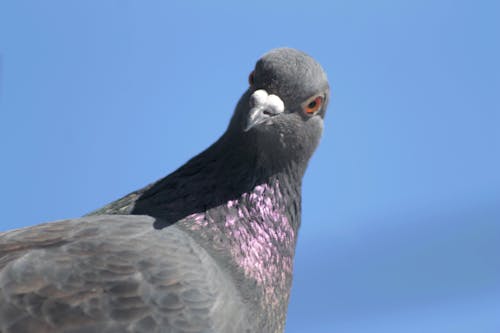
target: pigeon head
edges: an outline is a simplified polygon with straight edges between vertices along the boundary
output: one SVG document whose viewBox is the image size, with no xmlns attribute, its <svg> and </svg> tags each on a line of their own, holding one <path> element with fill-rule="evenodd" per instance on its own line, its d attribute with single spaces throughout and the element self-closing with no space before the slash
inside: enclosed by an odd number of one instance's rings
<svg viewBox="0 0 500 333">
<path fill-rule="evenodd" d="M 262 157 L 276 161 L 282 159 L 292 160 L 297 159 L 303 162 L 307 162 L 318 144 L 322 133 L 324 117 L 329 97 L 329 86 L 326 75 L 322 68 L 313 58 L 298 50 L 289 48 L 279 48 L 270 51 L 257 61 L 254 69 L 249 75 L 249 87 L 240 100 L 233 116 L 229 129 L 246 138 L 246 144 L 257 149 Z"/>
</svg>

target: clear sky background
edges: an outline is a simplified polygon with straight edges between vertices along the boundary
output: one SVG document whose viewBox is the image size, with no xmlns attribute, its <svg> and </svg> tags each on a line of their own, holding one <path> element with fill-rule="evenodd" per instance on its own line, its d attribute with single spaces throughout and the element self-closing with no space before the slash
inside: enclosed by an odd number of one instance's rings
<svg viewBox="0 0 500 333">
<path fill-rule="evenodd" d="M 271 48 L 291 45 L 314 56 L 326 69 L 332 86 L 332 98 L 326 120 L 324 136 L 304 179 L 303 220 L 296 257 L 294 282 L 286 332 L 395 333 L 500 333 L 500 1 L 271 1 L 230 2 L 198 1 L 41 1 L 0 1 L 0 227 L 0 231 L 64 218 L 78 217 L 169 173 L 217 139 L 225 129 L 238 98 L 247 86 L 247 78 L 257 58 Z"/>
</svg>

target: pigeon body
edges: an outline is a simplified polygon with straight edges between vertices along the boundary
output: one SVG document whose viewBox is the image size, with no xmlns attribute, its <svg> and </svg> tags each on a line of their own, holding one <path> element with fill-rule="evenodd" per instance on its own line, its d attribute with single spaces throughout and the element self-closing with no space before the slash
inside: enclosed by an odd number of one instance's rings
<svg viewBox="0 0 500 333">
<path fill-rule="evenodd" d="M 0 332 L 59 332 L 72 333 L 95 332 L 181 332 L 218 333 L 241 332 L 283 332 L 292 278 L 293 260 L 301 212 L 301 181 L 309 160 L 319 142 L 329 95 L 328 81 L 320 65 L 307 55 L 294 49 L 283 48 L 270 51 L 259 60 L 250 76 L 250 86 L 240 99 L 227 129 L 218 141 L 171 174 L 153 184 L 132 193 L 82 218 L 50 223 L 0 234 Z"/>
</svg>

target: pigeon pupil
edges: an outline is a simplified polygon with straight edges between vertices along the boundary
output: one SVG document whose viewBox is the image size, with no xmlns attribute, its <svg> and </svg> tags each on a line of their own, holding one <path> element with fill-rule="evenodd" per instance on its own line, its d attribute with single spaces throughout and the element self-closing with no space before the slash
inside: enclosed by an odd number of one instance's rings
<svg viewBox="0 0 500 333">
<path fill-rule="evenodd" d="M 321 96 L 318 96 L 316 97 L 304 107 L 304 110 L 307 114 L 312 115 L 321 107 L 323 99 Z"/>
</svg>

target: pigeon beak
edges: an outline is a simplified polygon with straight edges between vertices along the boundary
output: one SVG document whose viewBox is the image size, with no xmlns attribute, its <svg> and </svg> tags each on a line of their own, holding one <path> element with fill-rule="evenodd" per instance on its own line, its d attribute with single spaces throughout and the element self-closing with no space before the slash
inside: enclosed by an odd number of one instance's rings
<svg viewBox="0 0 500 333">
<path fill-rule="evenodd" d="M 246 132 L 258 124 L 259 124 L 270 118 L 270 115 L 265 112 L 265 107 L 263 106 L 256 106 L 258 107 L 253 107 L 249 112 L 243 130 Z"/>
<path fill-rule="evenodd" d="M 257 125 L 260 124 L 273 117 L 284 112 L 284 103 L 278 96 L 273 94 L 269 95 L 265 90 L 261 89 L 254 92 L 250 97 L 250 109 L 247 116 L 246 121 L 243 127 L 243 131 L 247 132 L 248 131 Z"/>
</svg>

